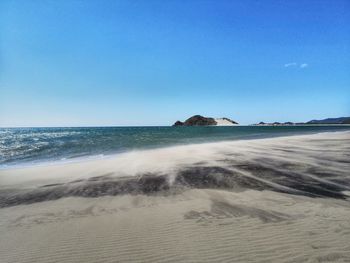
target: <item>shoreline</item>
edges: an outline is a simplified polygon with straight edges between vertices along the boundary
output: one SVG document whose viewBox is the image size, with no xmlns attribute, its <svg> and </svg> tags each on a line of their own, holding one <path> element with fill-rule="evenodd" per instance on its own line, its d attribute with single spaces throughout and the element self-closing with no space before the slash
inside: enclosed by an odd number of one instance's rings
<svg viewBox="0 0 350 263">
<path fill-rule="evenodd" d="M 311 131 L 309 132 L 301 132 L 293 134 L 283 134 L 279 135 L 273 134 L 268 134 L 265 136 L 256 138 L 255 136 L 243 138 L 232 139 L 226 140 L 227 139 L 220 140 L 220 139 L 211 141 L 203 142 L 184 143 L 164 145 L 160 146 L 150 146 L 145 148 L 133 149 L 126 150 L 108 154 L 103 153 L 94 155 L 88 155 L 80 157 L 70 158 L 62 158 L 58 160 L 46 160 L 35 162 L 21 162 L 16 164 L 12 164 L 6 165 L 7 164 L 0 165 L 0 177 L 2 171 L 14 170 L 18 170 L 39 167 L 56 166 L 79 163 L 84 163 L 92 161 L 102 160 L 106 160 L 118 157 L 118 156 L 132 152 L 140 152 L 147 151 L 158 150 L 175 147 L 182 147 L 194 145 L 201 145 L 221 143 L 228 143 L 242 141 L 246 141 L 261 140 L 279 138 L 314 135 L 318 134 L 335 133 L 346 133 L 350 131 Z M 220 127 L 235 127 L 233 126 L 217 126 Z M 320 125 L 309 125 L 312 126 L 323 126 L 322 124 Z M 263 125 L 267 128 L 269 126 Z M 243 126 L 241 125 L 234 125 L 237 126 Z M 325 125 L 328 126 L 333 126 L 331 125 Z"/>
<path fill-rule="evenodd" d="M 191 169 L 198 167 L 204 170 L 204 177 L 206 168 L 231 171 L 231 166 L 238 167 L 238 171 L 249 176 L 253 171 L 250 167 L 259 166 L 265 162 L 270 154 L 272 159 L 268 165 L 258 169 L 271 169 L 270 173 L 279 167 L 288 174 L 292 172 L 284 167 L 285 165 L 294 166 L 293 161 L 298 164 L 294 169 L 303 169 L 303 163 L 314 170 L 319 168 L 316 152 L 308 150 L 309 148 L 324 152 L 323 145 L 333 144 L 338 153 L 334 156 L 328 154 L 323 157 L 323 163 L 333 167 L 322 166 L 332 172 L 337 166 L 339 171 L 345 171 L 346 159 L 341 151 L 346 151 L 346 144 L 350 139 L 350 131 L 320 133 L 308 135 L 285 136 L 270 138 L 247 140 L 225 141 L 211 143 L 193 144 L 145 150 L 131 151 L 98 159 L 79 161 L 81 162 L 58 163 L 46 165 L 0 170 L 0 188 L 20 187 L 21 188 L 29 186 L 34 187 L 59 183 L 63 184 L 77 180 L 87 181 L 91 178 L 106 177 L 113 181 L 122 178 L 141 178 L 145 175 L 163 176 L 170 181 L 174 181 L 180 171 L 187 170 L 191 173 Z M 268 177 L 268 184 L 272 183 L 276 179 Z M 302 170 L 302 174 L 308 175 L 309 172 Z M 343 146 L 338 141 L 344 141 Z M 236 173 L 237 167 L 232 171 Z M 316 178 L 320 176 L 315 173 Z M 247 162 L 249 166 L 245 167 Z M 243 171 L 240 166 L 244 167 Z"/>
</svg>

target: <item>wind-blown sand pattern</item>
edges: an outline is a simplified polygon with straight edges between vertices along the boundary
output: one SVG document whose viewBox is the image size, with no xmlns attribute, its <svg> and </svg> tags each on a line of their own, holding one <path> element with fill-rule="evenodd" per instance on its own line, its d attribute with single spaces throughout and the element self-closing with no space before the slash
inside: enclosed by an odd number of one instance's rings
<svg viewBox="0 0 350 263">
<path fill-rule="evenodd" d="M 171 147 L 153 150 L 131 152 L 100 160 L 0 171 L 0 262 L 350 262 L 350 132 L 336 132 L 310 135 L 254 140 L 213 143 Z"/>
</svg>

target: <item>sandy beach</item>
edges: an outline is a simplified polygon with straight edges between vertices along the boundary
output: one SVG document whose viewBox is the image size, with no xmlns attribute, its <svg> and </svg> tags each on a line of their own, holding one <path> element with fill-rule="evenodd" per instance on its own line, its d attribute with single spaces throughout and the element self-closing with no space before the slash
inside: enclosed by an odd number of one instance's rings
<svg viewBox="0 0 350 263">
<path fill-rule="evenodd" d="M 157 0 L 0 0 L 0 263 L 350 263 L 350 0 L 268 0 L 188 0 L 165 1 Z"/>
<path fill-rule="evenodd" d="M 97 160 L 0 170 L 0 252 L 1 262 L 318 262 L 350 262 L 350 132 L 333 132 L 317 134 L 266 139 L 199 144 L 130 152 Z"/>
</svg>

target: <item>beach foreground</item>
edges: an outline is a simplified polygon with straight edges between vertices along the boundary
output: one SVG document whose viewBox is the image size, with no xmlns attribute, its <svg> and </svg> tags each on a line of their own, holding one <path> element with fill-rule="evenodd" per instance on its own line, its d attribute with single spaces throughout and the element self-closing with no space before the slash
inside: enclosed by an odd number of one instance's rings
<svg viewBox="0 0 350 263">
<path fill-rule="evenodd" d="M 310 135 L 180 146 L 121 154 L 107 159 L 6 170 L 0 171 L 0 254 L 2 262 L 350 262 L 350 132 L 333 132 Z"/>
</svg>

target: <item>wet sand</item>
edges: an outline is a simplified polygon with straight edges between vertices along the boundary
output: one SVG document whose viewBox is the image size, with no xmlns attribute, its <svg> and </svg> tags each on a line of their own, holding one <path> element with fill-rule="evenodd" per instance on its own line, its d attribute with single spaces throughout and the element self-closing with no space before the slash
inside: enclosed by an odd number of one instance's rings
<svg viewBox="0 0 350 263">
<path fill-rule="evenodd" d="M 310 135 L 170 147 L 161 149 L 127 153 L 101 160 L 0 171 L 0 254 L 2 262 L 350 262 L 350 132 L 335 132 Z"/>
</svg>

